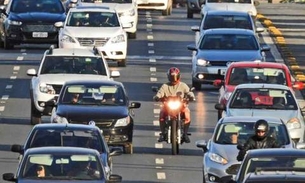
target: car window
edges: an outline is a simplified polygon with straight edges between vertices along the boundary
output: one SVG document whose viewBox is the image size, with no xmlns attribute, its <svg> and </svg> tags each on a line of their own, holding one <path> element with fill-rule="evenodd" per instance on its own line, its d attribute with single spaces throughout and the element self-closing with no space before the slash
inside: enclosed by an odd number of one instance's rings
<svg viewBox="0 0 305 183">
<path fill-rule="evenodd" d="M 120 27 L 119 19 L 118 18 L 116 14 L 117 13 L 109 12 L 71 12 L 68 16 L 66 25 L 68 26 L 81 27 Z"/>
<path fill-rule="evenodd" d="M 203 39 L 202 39 L 200 43 L 199 48 L 205 50 L 205 49 L 212 50 L 257 50 L 259 49 L 255 36 L 251 35 L 244 35 L 224 34 L 219 34 L 217 35 L 205 35 Z"/>
<path fill-rule="evenodd" d="M 39 179 L 43 179 L 69 180 L 73 179 L 74 180 L 97 180 L 101 179 L 103 175 L 103 171 L 99 162 L 99 158 L 89 154 L 84 155 L 76 154 L 64 155 L 66 154 L 56 154 L 40 154 L 30 155 L 23 161 L 25 166 L 23 168 L 21 177 L 27 179 L 36 179 L 39 177 Z M 38 176 L 38 172 L 42 170 L 45 171 L 45 176 Z"/>
<path fill-rule="evenodd" d="M 293 95 L 290 90 L 273 89 L 265 88 L 253 88 L 249 89 L 237 89 L 231 97 L 231 101 L 229 105 L 230 108 L 244 108 L 261 109 L 292 110 L 297 110 L 298 108 L 296 101 Z"/>
<path fill-rule="evenodd" d="M 105 153 L 106 152 L 103 140 L 99 133 L 97 131 L 91 130 L 81 130 L 73 129 L 75 130 L 67 129 L 37 129 L 33 134 L 27 145 L 27 149 L 28 148 L 52 146 L 85 147 L 88 148 L 95 149 L 101 153 Z"/>
<path fill-rule="evenodd" d="M 203 23 L 204 23 L 203 28 L 205 30 L 215 28 L 239 28 L 253 30 L 252 24 L 251 21 L 250 16 L 232 15 L 207 15 L 207 16 Z"/>
<path fill-rule="evenodd" d="M 285 75 L 285 71 L 283 69 L 279 68 L 263 68 L 243 67 L 235 67 L 237 68 L 232 68 L 231 72 L 229 76 L 229 85 L 237 85 L 247 83 L 265 83 L 276 84 L 287 85 L 287 79 Z"/>
<path fill-rule="evenodd" d="M 57 74 L 55 73 L 61 74 L 65 73 L 70 74 L 90 74 L 107 75 L 106 70 L 103 59 L 100 57 L 83 57 L 79 56 L 75 57 L 71 56 L 46 56 L 42 65 L 41 68 L 40 74 Z M 93 70 L 90 72 L 87 70 L 89 69 Z"/>
<path fill-rule="evenodd" d="M 65 88 L 63 92 L 62 101 L 60 101 L 64 104 L 77 105 L 97 105 L 101 106 L 116 105 L 124 105 L 126 104 L 126 100 L 124 91 L 121 86 L 113 85 L 101 85 L 95 84 L 97 85 L 70 85 Z M 75 95 L 77 95 L 77 100 L 74 99 Z"/>
<path fill-rule="evenodd" d="M 38 12 L 57 13 L 64 13 L 65 11 L 62 4 L 60 0 L 14 0 L 12 3 L 11 10 L 9 11 L 16 13 L 34 12 Z"/>
</svg>

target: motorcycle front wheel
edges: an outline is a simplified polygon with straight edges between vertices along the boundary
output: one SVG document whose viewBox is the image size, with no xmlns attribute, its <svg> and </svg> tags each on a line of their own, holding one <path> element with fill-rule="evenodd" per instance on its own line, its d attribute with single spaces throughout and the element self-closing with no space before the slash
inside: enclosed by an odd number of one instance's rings
<svg viewBox="0 0 305 183">
<path fill-rule="evenodd" d="M 172 121 L 171 126 L 171 137 L 172 151 L 172 155 L 177 155 L 179 152 L 179 146 L 177 136 L 177 121 Z"/>
</svg>

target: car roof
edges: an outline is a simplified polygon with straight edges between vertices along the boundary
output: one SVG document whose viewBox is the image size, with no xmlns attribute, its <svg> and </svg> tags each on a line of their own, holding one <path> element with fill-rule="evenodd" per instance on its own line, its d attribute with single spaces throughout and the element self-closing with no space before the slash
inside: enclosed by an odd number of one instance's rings
<svg viewBox="0 0 305 183">
<path fill-rule="evenodd" d="M 216 28 L 214 29 L 209 29 L 204 31 L 204 35 L 209 34 L 236 34 L 251 35 L 255 35 L 255 32 L 254 34 L 253 30 L 244 29 L 238 28 Z"/>
<path fill-rule="evenodd" d="M 70 148 L 59 146 L 55 146 L 51 147 L 41 147 L 29 148 L 26 152 L 26 154 L 50 154 L 54 153 L 71 154 L 90 154 L 99 155 L 98 151 L 94 149 L 78 147 L 68 147 Z"/>
<path fill-rule="evenodd" d="M 240 11 L 236 11 L 224 10 L 211 10 L 207 11 L 207 14 L 210 15 L 239 15 L 250 16 L 249 13 Z"/>
<path fill-rule="evenodd" d="M 67 129 L 72 130 L 70 129 L 79 130 L 79 129 L 86 130 L 96 130 L 100 131 L 100 129 L 96 126 L 92 125 L 78 124 L 69 124 L 71 123 L 67 124 L 47 123 L 41 123 L 43 124 L 38 124 L 33 127 L 33 129 L 37 130 L 38 129 Z"/>
<path fill-rule="evenodd" d="M 76 7 L 71 9 L 70 11 L 75 12 L 93 11 L 102 12 L 110 12 L 114 13 L 116 12 L 115 10 L 110 8 L 107 6 L 101 6 L 103 5 L 96 3 L 98 4 L 92 3 L 81 3 L 76 6 Z"/>
<path fill-rule="evenodd" d="M 57 48 L 53 49 L 51 54 L 47 54 L 49 53 L 49 49 L 45 51 L 47 57 L 48 56 L 73 56 L 75 55 L 79 57 L 83 56 L 100 57 L 101 57 L 100 55 L 96 55 L 93 50 L 89 49 L 77 48 Z"/>
<path fill-rule="evenodd" d="M 76 80 L 68 81 L 63 85 L 76 85 L 91 84 L 98 84 L 113 85 L 119 85 L 123 87 L 123 84 L 121 82 L 112 80 L 95 80 L 89 79 L 91 80 L 87 79 L 89 80 Z"/>
<path fill-rule="evenodd" d="M 250 83 L 248 84 L 241 84 L 236 86 L 236 89 L 240 89 L 253 88 L 268 88 L 277 89 L 286 90 L 290 90 L 288 86 L 277 84 L 261 83 Z"/>
<path fill-rule="evenodd" d="M 257 157 L 269 157 L 280 156 L 287 157 L 285 156 L 294 157 L 301 157 L 305 158 L 305 153 L 304 149 L 300 149 L 286 148 L 274 148 L 270 149 L 255 149 L 248 151 L 247 156 L 248 157 L 254 158 Z"/>
<path fill-rule="evenodd" d="M 259 116 L 225 116 L 227 117 L 223 117 L 220 121 L 222 123 L 240 122 L 251 123 L 255 123 L 257 120 L 264 119 L 269 122 L 271 123 L 282 124 L 283 124 L 283 123 L 280 118 L 273 117 Z"/>
<path fill-rule="evenodd" d="M 229 68 L 232 67 L 252 67 L 269 68 L 276 68 L 280 69 L 285 68 L 289 69 L 288 68 L 285 64 L 273 62 L 263 62 L 247 61 L 242 61 L 240 62 L 234 62 L 231 64 L 230 64 Z"/>
</svg>

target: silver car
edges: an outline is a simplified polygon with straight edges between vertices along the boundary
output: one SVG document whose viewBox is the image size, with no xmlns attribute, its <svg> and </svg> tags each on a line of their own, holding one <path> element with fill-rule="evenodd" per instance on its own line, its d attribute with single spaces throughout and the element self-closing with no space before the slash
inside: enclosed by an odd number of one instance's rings
<svg viewBox="0 0 305 183">
<path fill-rule="evenodd" d="M 241 162 L 238 162 L 236 158 L 238 154 L 237 144 L 244 144 L 250 136 L 254 135 L 253 126 L 257 120 L 262 119 L 267 120 L 270 126 L 269 135 L 277 139 L 279 144 L 280 144 L 285 148 L 294 148 L 295 146 L 289 135 L 289 133 L 284 123 L 281 119 L 272 117 L 250 116 L 236 116 L 234 117 L 225 117 L 219 120 L 217 124 L 214 132 L 211 139 L 207 140 L 209 141 L 201 140 L 196 142 L 196 146 L 203 149 L 204 153 L 203 158 L 203 183 L 210 182 L 219 182 L 229 180 L 231 176 L 236 175 L 239 169 Z"/>
<path fill-rule="evenodd" d="M 219 110 L 224 110 L 223 116 L 272 116 L 281 118 L 285 123 L 289 131 L 291 138 L 296 142 L 304 142 L 304 132 L 305 128 L 304 123 L 304 118 L 302 114 L 301 109 L 296 99 L 292 90 L 287 86 L 275 84 L 269 84 L 257 83 L 255 84 L 242 84 L 237 86 L 233 92 L 226 106 L 222 104 L 216 104 L 215 108 Z"/>
<path fill-rule="evenodd" d="M 204 31 L 199 40 L 197 44 L 189 45 L 186 47 L 190 50 L 195 52 L 192 59 L 192 86 L 197 90 L 201 90 L 201 84 L 213 84 L 214 79 L 223 79 L 228 65 L 233 62 L 244 61 L 265 61 L 265 51 L 269 51 L 270 47 L 266 45 L 261 46 L 257 37 L 255 33 L 251 30 L 232 28 L 223 28 L 219 29 L 211 29 Z"/>
</svg>

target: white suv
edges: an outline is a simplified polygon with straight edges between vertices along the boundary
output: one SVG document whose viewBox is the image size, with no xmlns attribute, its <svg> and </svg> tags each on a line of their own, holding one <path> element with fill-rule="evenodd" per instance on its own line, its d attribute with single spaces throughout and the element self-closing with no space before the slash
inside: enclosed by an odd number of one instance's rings
<svg viewBox="0 0 305 183">
<path fill-rule="evenodd" d="M 38 71 L 32 68 L 27 71 L 27 75 L 32 77 L 30 85 L 31 109 L 31 124 L 35 125 L 36 124 L 41 123 L 41 117 L 44 115 L 51 115 L 52 107 L 48 106 L 48 102 L 54 99 L 54 97 L 58 96 L 63 85 L 66 81 L 75 80 L 85 80 L 89 79 L 96 80 L 114 80 L 111 78 L 119 77 L 120 75 L 119 71 L 114 71 L 110 72 L 107 61 L 105 60 L 103 56 L 99 54 L 98 50 L 95 48 L 91 50 L 87 49 L 63 49 L 59 48 L 55 49 L 51 45 L 50 49 L 46 50 L 44 54 L 40 65 Z"/>
<path fill-rule="evenodd" d="M 87 5 L 78 6 L 70 9 L 67 15 L 65 22 L 56 22 L 54 27 L 60 28 L 59 33 L 59 42 L 58 44 L 60 48 L 92 48 L 95 46 L 104 56 L 108 60 L 117 61 L 119 67 L 126 67 L 127 49 L 127 34 L 122 25 L 117 12 L 113 9 L 96 4 L 92 3 L 91 2 L 89 6 L 87 2 Z M 128 25 L 124 28 L 130 27 L 132 25 Z"/>
</svg>

